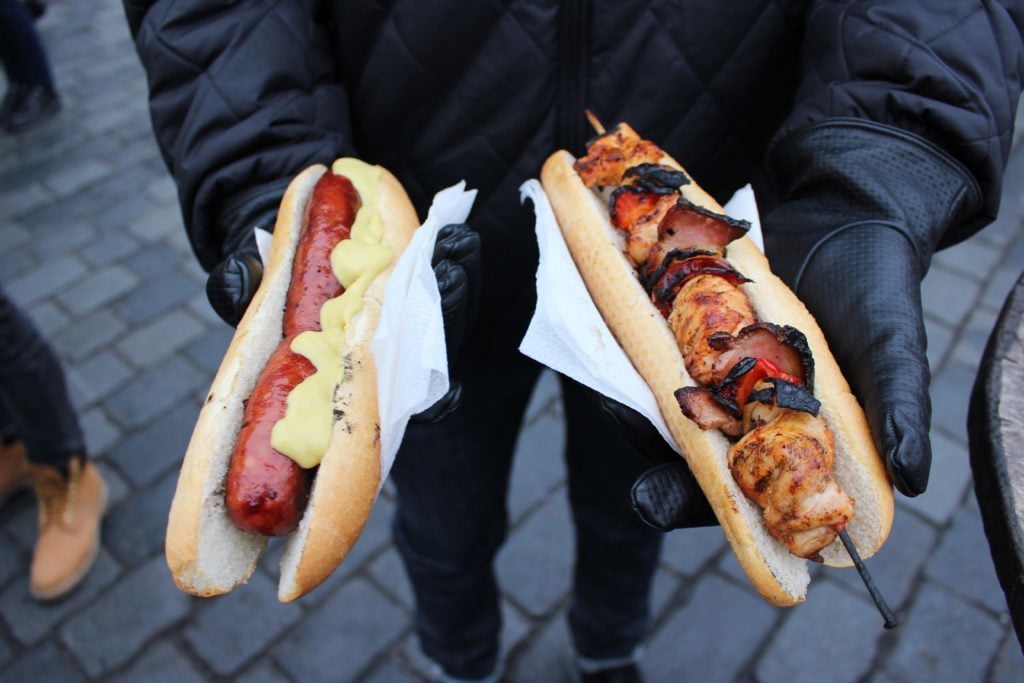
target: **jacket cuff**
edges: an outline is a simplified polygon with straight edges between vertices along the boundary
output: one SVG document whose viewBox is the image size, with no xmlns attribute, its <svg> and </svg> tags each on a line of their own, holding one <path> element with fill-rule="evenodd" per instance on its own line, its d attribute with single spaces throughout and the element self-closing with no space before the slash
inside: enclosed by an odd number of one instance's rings
<svg viewBox="0 0 1024 683">
<path fill-rule="evenodd" d="M 272 233 L 281 200 L 291 178 L 284 178 L 254 188 L 225 202 L 215 218 L 218 232 L 224 236 L 221 249 L 221 259 L 250 246 L 255 249 L 253 228 L 259 227 Z"/>
</svg>

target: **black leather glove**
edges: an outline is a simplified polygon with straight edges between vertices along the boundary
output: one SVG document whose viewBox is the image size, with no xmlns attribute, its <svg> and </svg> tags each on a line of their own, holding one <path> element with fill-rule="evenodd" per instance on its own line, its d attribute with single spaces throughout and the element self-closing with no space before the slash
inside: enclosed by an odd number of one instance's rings
<svg viewBox="0 0 1024 683">
<path fill-rule="evenodd" d="M 659 531 L 668 531 L 673 529 L 710 526 L 718 523 L 707 500 L 685 462 L 665 441 L 649 420 L 631 408 L 591 390 L 592 395 L 619 430 L 620 435 L 638 455 L 652 463 L 653 467 L 642 474 L 631 489 L 632 508 L 646 524 Z"/>
<path fill-rule="evenodd" d="M 453 224 L 442 227 L 439 231 L 432 258 L 433 268 L 440 293 L 446 345 L 450 368 L 452 359 L 468 335 L 478 310 L 481 285 L 481 245 L 479 236 L 468 224 Z M 442 420 L 458 407 L 462 393 L 461 384 L 452 377 L 449 391 L 431 407 L 419 414 L 412 416 L 411 421 L 428 424 Z"/>
<path fill-rule="evenodd" d="M 931 459 L 929 432 L 931 408 L 928 390 L 930 377 L 919 286 L 944 235 L 954 233 L 965 215 L 979 206 L 981 196 L 973 177 L 957 162 L 928 141 L 895 128 L 849 118 L 823 121 L 777 142 L 768 158 L 774 182 L 782 192 L 782 203 L 762 218 L 766 250 L 774 271 L 788 283 L 818 321 L 843 372 L 866 412 L 871 431 L 895 487 L 907 496 L 917 496 L 927 488 Z"/>
</svg>

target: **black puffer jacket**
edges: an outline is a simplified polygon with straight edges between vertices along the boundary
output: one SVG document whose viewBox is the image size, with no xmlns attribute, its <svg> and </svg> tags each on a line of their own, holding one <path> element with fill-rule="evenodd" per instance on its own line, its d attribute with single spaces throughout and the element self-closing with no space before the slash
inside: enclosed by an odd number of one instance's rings
<svg viewBox="0 0 1024 683">
<path fill-rule="evenodd" d="M 461 179 L 482 191 L 470 221 L 484 238 L 485 294 L 491 298 L 493 342 L 522 331 L 531 309 L 535 252 L 530 206 L 520 206 L 517 189 L 558 145 L 579 151 L 588 133 L 582 111 L 588 106 L 607 122 L 626 121 L 674 155 L 720 200 L 745 182 L 754 182 L 763 206 L 771 203 L 772 188 L 763 160 L 771 140 L 829 117 L 854 117 L 892 124 L 936 142 L 972 172 L 984 198 L 971 208 L 963 229 L 943 240 L 951 243 L 995 216 L 1020 87 L 1022 6 L 1020 2 L 926 0 L 736 0 L 574 1 L 474 0 L 470 2 L 263 0 L 216 2 L 209 0 L 126 0 L 126 12 L 149 80 L 155 136 L 179 188 L 186 226 L 200 262 L 209 269 L 225 255 L 225 217 L 256 188 L 291 176 L 307 164 L 350 153 L 388 167 L 403 181 L 421 213 L 435 191 Z"/>
</svg>

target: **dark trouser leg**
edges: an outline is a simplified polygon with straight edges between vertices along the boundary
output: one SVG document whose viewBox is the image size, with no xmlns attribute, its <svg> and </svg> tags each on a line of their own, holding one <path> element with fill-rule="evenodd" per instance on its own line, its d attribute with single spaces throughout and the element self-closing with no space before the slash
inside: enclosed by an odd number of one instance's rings
<svg viewBox="0 0 1024 683">
<path fill-rule="evenodd" d="M 651 465 L 630 450 L 593 398 L 577 383 L 564 378 L 562 384 L 567 420 L 567 456 L 570 500 L 576 525 L 577 547 L 574 591 L 568 619 L 576 651 L 587 658 L 605 660 L 629 657 L 645 636 L 649 618 L 649 594 L 660 551 L 662 535 L 646 527 L 631 509 L 629 491 L 636 477 Z"/>
<path fill-rule="evenodd" d="M 71 455 L 84 453 L 84 443 L 76 412 L 67 393 L 63 370 L 58 359 L 52 349 L 25 314 L 14 305 L 0 287 L 0 428 L 13 431 L 25 444 L 29 458 L 34 464 L 54 466 L 63 471 Z"/>
<path fill-rule="evenodd" d="M 31 17 L 20 0 L 0 0 L 0 58 L 10 83 L 28 86 L 43 86 L 49 89 L 54 87 L 46 55 L 35 28 Z"/>
<path fill-rule="evenodd" d="M 398 491 L 398 503 L 394 523 L 394 537 L 416 594 L 417 610 L 415 625 L 424 653 L 442 666 L 450 676 L 473 679 L 491 675 L 497 664 L 501 624 L 499 595 L 492 562 L 505 537 L 507 524 L 506 501 L 511 458 L 527 401 L 540 369 L 530 360 L 518 357 L 477 363 L 459 374 L 464 387 L 462 405 L 449 417 L 436 425 L 410 426 L 391 473 Z"/>
</svg>

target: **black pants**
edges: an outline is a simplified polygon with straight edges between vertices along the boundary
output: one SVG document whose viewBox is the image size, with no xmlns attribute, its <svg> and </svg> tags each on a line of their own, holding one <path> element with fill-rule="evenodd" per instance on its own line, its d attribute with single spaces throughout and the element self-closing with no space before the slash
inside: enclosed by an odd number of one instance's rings
<svg viewBox="0 0 1024 683">
<path fill-rule="evenodd" d="M 0 0 L 0 59 L 10 83 L 27 86 L 42 86 L 53 89 L 53 82 L 45 51 L 36 31 L 31 17 L 21 0 Z"/>
<path fill-rule="evenodd" d="M 30 461 L 36 464 L 53 466 L 63 470 L 72 454 L 84 454 L 84 443 L 77 415 L 68 395 L 63 370 L 55 353 L 27 316 L 12 303 L 0 286 L 0 432 L 5 438 L 16 437 L 24 441 Z"/>
<path fill-rule="evenodd" d="M 505 538 L 507 523 L 506 497 L 513 450 L 528 399 L 540 372 L 537 364 L 518 354 L 502 364 L 490 358 L 460 372 L 465 391 L 459 411 L 437 425 L 410 427 L 391 472 L 399 494 L 394 526 L 395 541 L 410 576 L 417 600 L 416 628 L 425 653 L 443 666 L 450 676 L 473 679 L 491 674 L 497 664 L 500 623 L 500 600 L 492 562 Z M 630 509 L 628 493 L 634 479 L 646 466 L 611 429 L 596 403 L 577 383 L 562 380 L 568 435 L 566 449 L 570 501 L 576 529 L 576 561 L 569 624 L 575 647 L 584 656 L 600 659 L 629 656 L 643 638 L 649 618 L 649 591 L 660 550 L 661 536 L 644 526 Z"/>
</svg>

